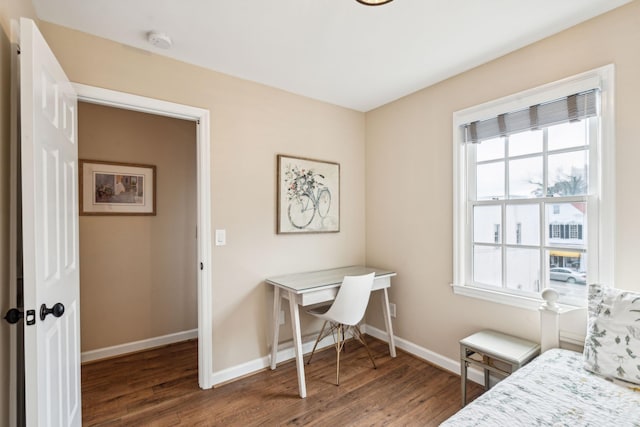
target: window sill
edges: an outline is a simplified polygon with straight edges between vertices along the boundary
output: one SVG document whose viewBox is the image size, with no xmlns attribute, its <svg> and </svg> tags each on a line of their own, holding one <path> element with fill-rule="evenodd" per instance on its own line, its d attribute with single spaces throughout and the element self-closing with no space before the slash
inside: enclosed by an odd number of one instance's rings
<svg viewBox="0 0 640 427">
<path fill-rule="evenodd" d="M 492 302 L 511 306 L 531 310 L 538 310 L 544 302 L 541 297 L 534 298 L 504 293 L 482 288 L 460 285 L 451 284 L 454 294 L 461 295 L 484 300 Z M 576 308 L 578 307 L 574 306 L 563 304 L 559 304 L 559 306 L 566 309 Z"/>
</svg>

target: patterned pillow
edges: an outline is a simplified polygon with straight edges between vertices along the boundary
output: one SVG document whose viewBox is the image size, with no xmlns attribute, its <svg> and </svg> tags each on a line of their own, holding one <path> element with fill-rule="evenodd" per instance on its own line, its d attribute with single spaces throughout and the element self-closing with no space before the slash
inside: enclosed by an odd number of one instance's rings
<svg viewBox="0 0 640 427">
<path fill-rule="evenodd" d="M 589 290 L 587 333 L 584 350 L 584 367 L 588 370 L 605 377 L 617 379 L 636 384 L 640 384 L 640 293 L 610 288 L 599 285 L 590 285 Z"/>
</svg>

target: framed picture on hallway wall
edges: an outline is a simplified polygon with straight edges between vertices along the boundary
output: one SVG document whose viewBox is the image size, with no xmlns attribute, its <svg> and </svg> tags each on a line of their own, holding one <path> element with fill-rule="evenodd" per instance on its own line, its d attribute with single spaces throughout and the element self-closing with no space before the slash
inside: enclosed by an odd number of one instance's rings
<svg viewBox="0 0 640 427">
<path fill-rule="evenodd" d="M 278 234 L 340 232 L 340 167 L 339 163 L 282 155 L 277 155 L 277 162 L 277 187 L 277 230 Z"/>
<path fill-rule="evenodd" d="M 79 160 L 79 193 L 80 215 L 156 215 L 156 166 L 92 160 Z"/>
</svg>

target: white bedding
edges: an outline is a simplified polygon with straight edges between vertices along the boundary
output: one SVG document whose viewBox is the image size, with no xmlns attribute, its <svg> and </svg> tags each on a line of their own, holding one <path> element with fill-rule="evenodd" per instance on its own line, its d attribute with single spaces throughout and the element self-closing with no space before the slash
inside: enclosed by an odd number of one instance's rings
<svg viewBox="0 0 640 427">
<path fill-rule="evenodd" d="M 622 427 L 631 426 L 640 427 L 640 392 L 610 382 L 583 369 L 583 358 L 581 353 L 566 350 L 554 349 L 546 352 L 502 381 L 443 423 L 442 426 L 567 426 Z"/>
</svg>

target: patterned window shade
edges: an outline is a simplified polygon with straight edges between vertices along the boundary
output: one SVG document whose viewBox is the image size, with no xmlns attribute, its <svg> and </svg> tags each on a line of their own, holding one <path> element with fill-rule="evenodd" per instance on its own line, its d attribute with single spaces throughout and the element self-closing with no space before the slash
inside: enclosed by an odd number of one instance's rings
<svg viewBox="0 0 640 427">
<path fill-rule="evenodd" d="M 545 103 L 534 105 L 522 110 L 502 114 L 489 119 L 477 121 L 464 125 L 464 140 L 468 143 L 474 143 L 531 129 L 536 129 L 566 122 L 581 120 L 598 114 L 597 98 L 596 94 L 599 89 L 594 89 L 582 92 Z"/>
</svg>

